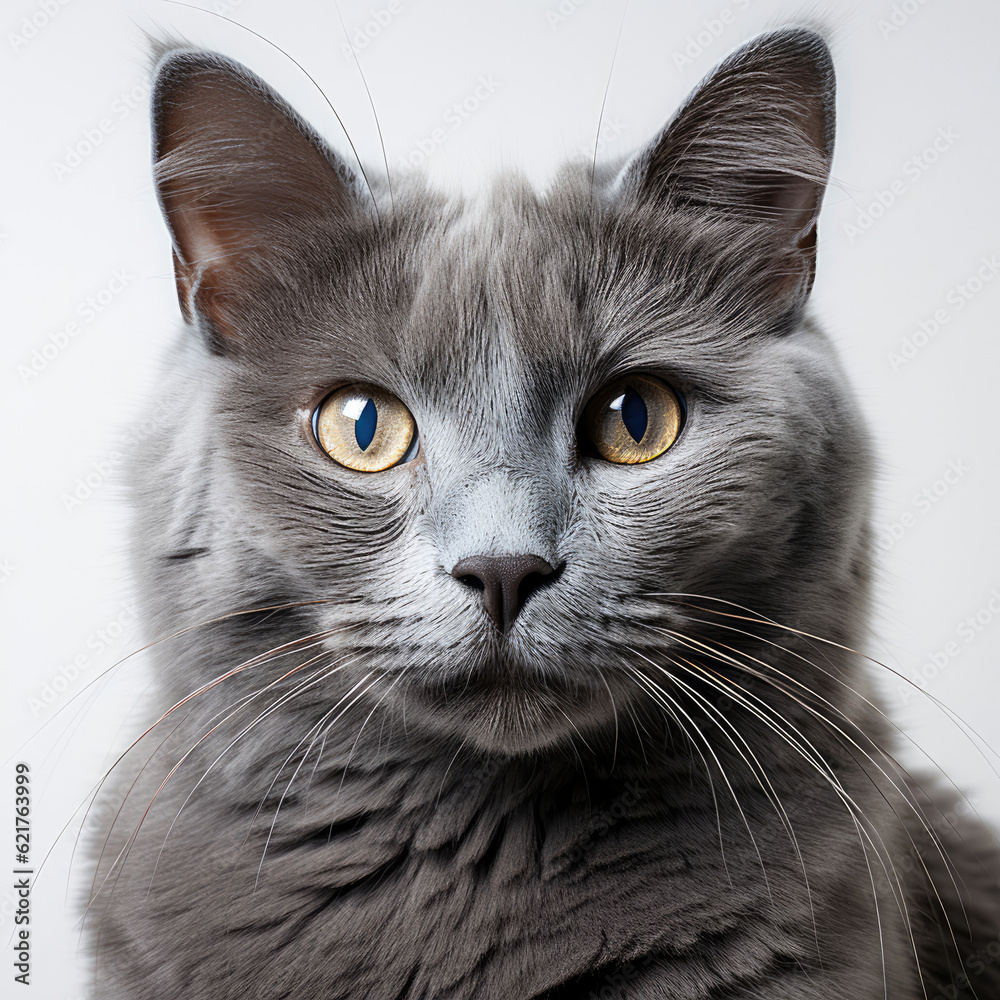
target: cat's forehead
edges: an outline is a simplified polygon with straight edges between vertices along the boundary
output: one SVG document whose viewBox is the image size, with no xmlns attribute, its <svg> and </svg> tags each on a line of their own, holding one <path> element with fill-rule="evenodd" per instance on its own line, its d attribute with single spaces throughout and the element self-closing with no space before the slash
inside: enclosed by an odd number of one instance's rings
<svg viewBox="0 0 1000 1000">
<path fill-rule="evenodd" d="M 554 304 L 570 292 L 569 283 L 581 264 L 572 231 L 560 225 L 553 201 L 539 196 L 518 176 L 500 178 L 481 192 L 452 201 L 437 223 L 425 231 L 418 253 L 411 258 L 415 311 L 426 309 L 432 299 L 452 308 L 458 313 L 511 317 L 530 303 L 538 310 Z"/>
<path fill-rule="evenodd" d="M 719 264 L 717 247 L 705 226 L 663 210 L 650 223 L 591 187 L 590 171 L 581 167 L 547 192 L 538 192 L 519 174 L 502 175 L 476 194 L 445 198 L 427 190 L 418 179 L 395 187 L 395 204 L 338 264 L 345 243 L 321 239 L 293 259 L 305 277 L 287 282 L 276 301 L 261 297 L 282 333 L 274 338 L 263 328 L 250 353 L 271 384 L 275 374 L 307 380 L 317 391 L 343 380 L 379 385 L 406 398 L 454 407 L 456 400 L 478 401 L 483 406 L 532 408 L 531 400 L 579 399 L 627 371 L 645 370 L 663 377 L 690 377 L 721 389 L 739 367 L 756 366 L 770 350 L 765 339 L 753 340 L 755 316 L 742 305 L 736 324 L 722 313 L 735 300 L 730 285 L 741 280 L 736 268 Z"/>
<path fill-rule="evenodd" d="M 607 379 L 627 369 L 668 367 L 691 368 L 746 357 L 746 339 L 729 337 L 720 324 L 709 281 L 701 280 L 683 229 L 676 231 L 665 212 L 657 220 L 659 246 L 645 236 L 628 244 L 628 211 L 602 201 L 602 193 L 593 191 L 588 170 L 582 169 L 564 175 L 550 192 L 540 194 L 518 174 L 502 176 L 478 194 L 453 200 L 422 227 L 420 239 L 404 255 L 402 284 L 410 290 L 392 335 L 395 355 L 401 364 L 439 382 L 473 378 L 501 385 L 526 381 L 567 385 L 586 379 Z"/>
<path fill-rule="evenodd" d="M 441 376 L 462 373 L 504 382 L 533 368 L 559 368 L 591 349 L 581 338 L 580 300 L 575 291 L 582 271 L 590 268 L 591 262 L 581 257 L 577 242 L 559 221 L 559 214 L 551 202 L 539 196 L 519 177 L 505 177 L 477 194 L 452 201 L 423 232 L 417 246 L 405 257 L 407 295 L 398 342 L 399 359 L 408 364 L 437 369 Z"/>
</svg>

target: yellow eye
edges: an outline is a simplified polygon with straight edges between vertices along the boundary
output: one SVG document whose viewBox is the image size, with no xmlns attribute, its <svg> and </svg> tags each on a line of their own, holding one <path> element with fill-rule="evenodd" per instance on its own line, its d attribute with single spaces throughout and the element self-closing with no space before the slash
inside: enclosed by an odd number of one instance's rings
<svg viewBox="0 0 1000 1000">
<path fill-rule="evenodd" d="M 635 374 L 618 379 L 606 386 L 592 398 L 585 409 L 582 425 L 583 434 L 604 459 L 618 464 L 633 464 L 647 462 L 661 455 L 675 442 L 681 429 L 683 410 L 679 397 L 663 383 L 651 377 Z"/>
<path fill-rule="evenodd" d="M 415 453 L 417 441 L 415 421 L 399 398 L 381 389 L 365 385 L 347 385 L 333 392 L 314 412 L 314 432 L 318 442 L 331 458 L 350 469 L 365 472 L 379 472 L 398 464 Z"/>
</svg>

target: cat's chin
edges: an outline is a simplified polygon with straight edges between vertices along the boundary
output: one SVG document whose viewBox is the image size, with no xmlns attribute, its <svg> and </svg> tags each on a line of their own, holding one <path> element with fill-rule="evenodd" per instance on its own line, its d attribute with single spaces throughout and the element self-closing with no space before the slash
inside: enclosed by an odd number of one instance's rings
<svg viewBox="0 0 1000 1000">
<path fill-rule="evenodd" d="M 518 757 L 570 745 L 575 737 L 579 739 L 585 728 L 592 729 L 594 720 L 577 722 L 551 705 L 540 705 L 537 699 L 525 695 L 489 696 L 479 694 L 465 695 L 461 701 L 441 705 L 439 699 L 432 691 L 426 690 L 408 698 L 411 708 L 414 701 L 420 703 L 423 713 L 420 724 L 431 734 L 492 755 Z"/>
<path fill-rule="evenodd" d="M 431 734 L 489 753 L 513 757 L 570 747 L 574 742 L 589 741 L 601 734 L 615 731 L 617 716 L 631 694 L 599 680 L 592 684 L 528 675 L 523 670 L 497 669 L 476 671 L 426 682 L 411 681 L 404 688 L 395 685 L 388 697 L 405 710 L 408 724 L 414 719 Z"/>
</svg>

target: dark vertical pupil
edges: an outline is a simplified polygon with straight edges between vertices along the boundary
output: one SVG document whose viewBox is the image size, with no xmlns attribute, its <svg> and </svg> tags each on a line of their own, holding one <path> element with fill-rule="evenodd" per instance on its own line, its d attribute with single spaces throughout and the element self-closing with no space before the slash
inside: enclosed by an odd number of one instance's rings
<svg viewBox="0 0 1000 1000">
<path fill-rule="evenodd" d="M 377 424 L 377 409 L 373 401 L 370 397 L 355 423 L 355 434 L 358 445 L 363 452 L 369 447 L 374 437 Z"/>
<path fill-rule="evenodd" d="M 631 388 L 626 388 L 620 412 L 624 424 L 629 433 L 636 443 L 640 443 L 646 431 L 648 422 L 647 407 L 642 397 Z"/>
</svg>

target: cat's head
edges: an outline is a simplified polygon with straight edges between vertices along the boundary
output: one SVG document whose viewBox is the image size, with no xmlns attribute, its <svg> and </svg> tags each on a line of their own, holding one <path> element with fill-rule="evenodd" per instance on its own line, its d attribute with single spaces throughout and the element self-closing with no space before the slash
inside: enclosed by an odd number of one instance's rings
<svg viewBox="0 0 1000 1000">
<path fill-rule="evenodd" d="M 730 601 L 799 629 L 848 640 L 857 629 L 866 587 L 867 443 L 829 344 L 802 316 L 815 265 L 816 225 L 833 145 L 833 75 L 827 47 L 816 34 L 795 28 L 764 35 L 738 50 L 704 81 L 659 135 L 619 170 L 568 166 L 544 196 L 508 175 L 477 199 L 445 198 L 414 178 L 392 177 L 392 187 L 356 174 L 265 83 L 217 54 L 175 49 L 161 60 L 154 96 L 154 158 L 158 193 L 173 240 L 178 293 L 190 329 L 169 373 L 171 409 L 140 473 L 144 565 L 155 581 L 160 624 L 179 628 L 215 614 L 285 602 L 306 602 L 306 625 L 337 669 L 323 684 L 406 713 L 407 725 L 514 754 L 613 728 L 617 715 L 651 697 L 639 674 L 661 685 L 678 658 L 699 658 L 698 642 L 719 640 L 708 602 Z"/>
</svg>

